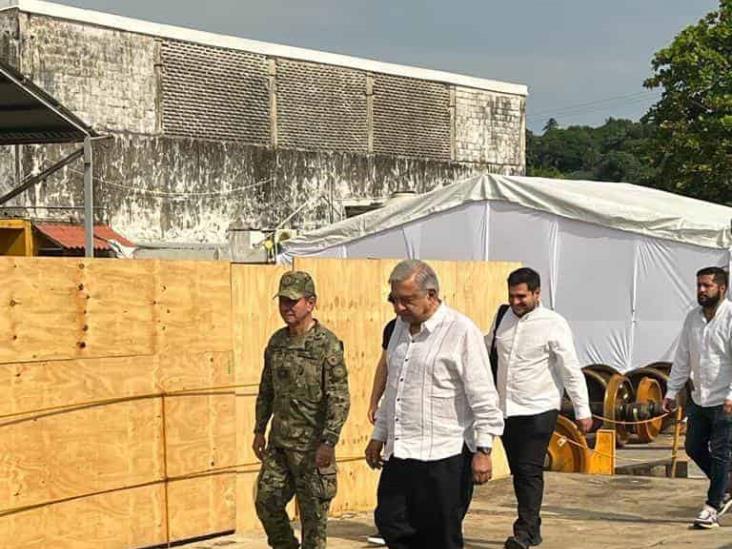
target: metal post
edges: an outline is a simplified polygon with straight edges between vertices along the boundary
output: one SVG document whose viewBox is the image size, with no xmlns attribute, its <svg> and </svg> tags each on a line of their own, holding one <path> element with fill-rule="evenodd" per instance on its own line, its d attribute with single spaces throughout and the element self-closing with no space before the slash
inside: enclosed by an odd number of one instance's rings
<svg viewBox="0 0 732 549">
<path fill-rule="evenodd" d="M 85 257 L 94 257 L 94 222 L 93 213 L 94 207 L 93 184 L 93 164 L 91 139 L 88 135 L 84 140 L 83 150 L 84 168 L 84 215 L 85 237 Z"/>
</svg>

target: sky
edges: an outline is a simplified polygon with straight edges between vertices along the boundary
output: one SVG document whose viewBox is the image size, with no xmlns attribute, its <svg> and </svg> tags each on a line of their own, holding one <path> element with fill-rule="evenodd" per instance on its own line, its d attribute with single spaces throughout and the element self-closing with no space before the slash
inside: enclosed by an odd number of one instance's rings
<svg viewBox="0 0 732 549">
<path fill-rule="evenodd" d="M 658 93 L 642 87 L 643 80 L 651 75 L 651 60 L 655 51 L 670 43 L 679 31 L 718 7 L 718 0 L 455 0 L 451 2 L 434 0 L 208 0 L 200 3 L 187 0 L 63 0 L 58 3 L 157 22 L 247 38 L 523 84 L 528 85 L 527 124 L 532 131 L 540 132 L 549 118 L 554 116 L 563 128 L 570 125 L 600 125 L 609 117 L 639 119 L 658 98 Z"/>
</svg>

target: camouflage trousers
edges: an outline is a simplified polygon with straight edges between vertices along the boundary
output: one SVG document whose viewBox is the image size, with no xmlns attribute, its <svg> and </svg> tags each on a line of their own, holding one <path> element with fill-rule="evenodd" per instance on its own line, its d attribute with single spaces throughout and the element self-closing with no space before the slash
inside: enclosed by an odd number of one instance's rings
<svg viewBox="0 0 732 549">
<path fill-rule="evenodd" d="M 301 517 L 303 549 L 318 549 L 326 547 L 326 530 L 328 509 L 337 489 L 335 464 L 325 469 L 315 467 L 314 451 L 304 452 L 287 449 L 274 448 L 270 446 L 266 452 L 257 482 L 256 508 L 257 514 L 266 532 L 270 546 L 275 549 L 292 549 L 300 547 L 292 529 L 285 507 L 296 494 Z"/>
</svg>

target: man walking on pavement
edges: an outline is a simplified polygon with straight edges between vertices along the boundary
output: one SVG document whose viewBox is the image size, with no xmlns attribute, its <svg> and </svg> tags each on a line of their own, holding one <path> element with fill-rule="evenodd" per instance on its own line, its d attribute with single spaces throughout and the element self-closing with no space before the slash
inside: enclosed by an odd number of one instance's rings
<svg viewBox="0 0 732 549">
<path fill-rule="evenodd" d="M 492 471 L 491 451 L 493 438 L 501 434 L 503 424 L 491 375 L 488 355 L 479 329 L 466 317 L 441 302 L 437 275 L 428 264 L 418 260 L 407 260 L 399 263 L 390 274 L 391 299 L 398 317 L 387 347 L 387 383 L 382 405 L 377 414 L 372 438 L 365 451 L 367 463 L 373 468 L 383 467 L 377 494 L 376 525 L 391 549 L 457 549 L 463 547 L 462 523 L 472 497 L 474 483 L 483 484 L 490 479 Z"/>
<path fill-rule="evenodd" d="M 685 444 L 686 452 L 710 480 L 706 501 L 693 524 L 697 528 L 709 529 L 719 526 L 719 516 L 728 510 L 732 502 L 727 492 L 728 472 L 730 461 L 732 426 L 732 306 L 727 299 L 728 273 L 719 267 L 708 267 L 697 271 L 697 301 L 699 306 L 689 312 L 684 322 L 670 376 L 664 401 L 664 410 L 671 411 L 675 408 L 677 395 L 690 378 L 694 386 L 687 408 L 687 430 Z"/>
<path fill-rule="evenodd" d="M 326 547 L 327 516 L 330 503 L 337 492 L 335 447 L 349 411 L 349 395 L 342 343 L 335 335 L 313 318 L 316 296 L 314 283 L 308 272 L 288 272 L 281 277 L 278 294 L 280 314 L 287 326 L 274 333 L 265 349 L 263 370 L 257 399 L 253 449 L 262 466 L 257 481 L 256 512 L 266 532 L 269 545 L 276 549 L 292 549 L 300 547 L 289 521 L 285 508 L 293 496 L 297 495 L 301 516 L 303 549 L 321 549 Z M 270 419 L 269 445 L 265 448 L 265 430 Z"/>
<path fill-rule="evenodd" d="M 507 549 L 524 549 L 542 543 L 540 531 L 541 520 L 540 515 L 544 487 L 543 470 L 546 453 L 556 422 L 565 388 L 574 405 L 576 422 L 582 432 L 589 430 L 592 422 L 586 383 L 576 355 L 571 329 L 565 319 L 557 313 L 540 305 L 540 275 L 531 268 L 521 268 L 508 275 L 509 305 L 501 306 L 486 340 L 486 346 L 489 350 L 505 424 L 502 440 L 513 477 L 514 489 L 518 504 L 518 517 L 513 526 L 513 535 L 504 542 Z"/>
</svg>

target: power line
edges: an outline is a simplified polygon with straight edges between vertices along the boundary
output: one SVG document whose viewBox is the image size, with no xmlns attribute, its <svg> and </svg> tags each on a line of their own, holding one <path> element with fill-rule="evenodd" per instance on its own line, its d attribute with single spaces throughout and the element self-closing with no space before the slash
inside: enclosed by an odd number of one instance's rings
<svg viewBox="0 0 732 549">
<path fill-rule="evenodd" d="M 551 110 L 546 110 L 531 114 L 528 118 L 533 119 L 540 117 L 549 117 L 586 112 L 592 112 L 608 108 L 609 104 L 621 102 L 624 103 L 630 103 L 641 102 L 656 96 L 658 92 L 650 91 L 644 91 L 622 96 L 618 96 L 564 107 Z M 595 108 L 599 105 L 604 105 L 600 108 Z M 592 107 L 588 109 L 585 107 Z"/>
<path fill-rule="evenodd" d="M 579 111 L 565 113 L 556 117 L 561 119 L 574 118 L 589 113 L 606 111 L 606 107 L 598 107 L 600 108 L 587 109 Z M 614 110 L 623 112 L 627 107 L 633 107 L 645 103 L 646 98 L 638 98 L 632 101 L 627 101 L 625 104 L 614 107 Z M 536 118 L 528 118 L 528 120 L 536 121 Z"/>
</svg>

